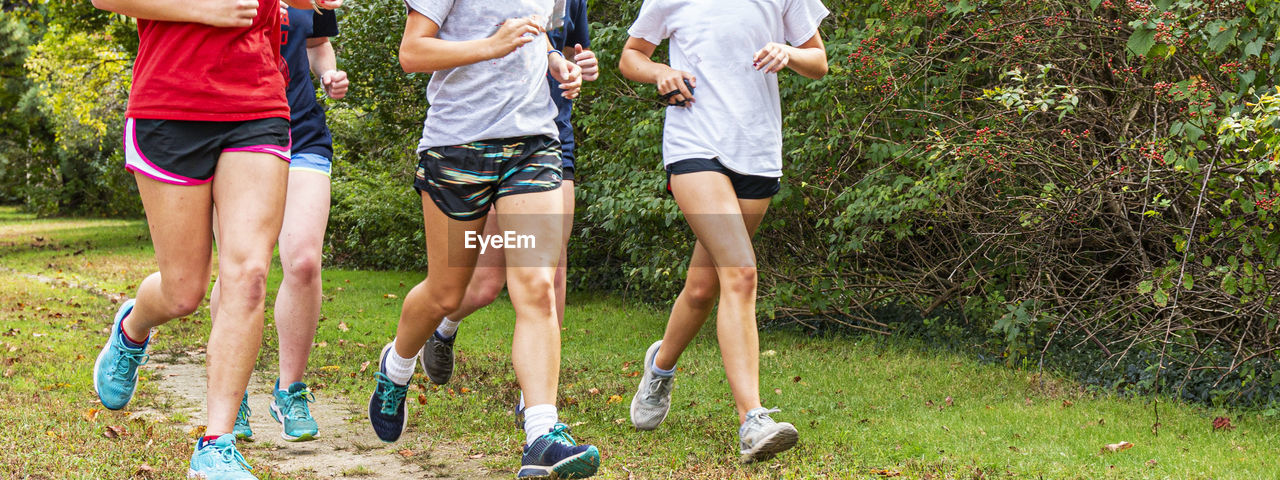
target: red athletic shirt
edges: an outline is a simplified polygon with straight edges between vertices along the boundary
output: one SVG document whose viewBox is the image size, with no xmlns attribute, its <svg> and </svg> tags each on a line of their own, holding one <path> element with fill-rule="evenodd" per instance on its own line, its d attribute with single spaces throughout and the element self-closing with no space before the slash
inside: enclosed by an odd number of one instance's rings
<svg viewBox="0 0 1280 480">
<path fill-rule="evenodd" d="M 222 28 L 196 23 L 137 20 L 140 42 L 126 116 L 130 118 L 205 121 L 242 121 L 274 117 L 291 118 L 286 95 L 286 73 L 280 50 L 281 38 L 281 16 L 279 0 L 261 0 L 252 26 L 245 28 Z"/>
</svg>

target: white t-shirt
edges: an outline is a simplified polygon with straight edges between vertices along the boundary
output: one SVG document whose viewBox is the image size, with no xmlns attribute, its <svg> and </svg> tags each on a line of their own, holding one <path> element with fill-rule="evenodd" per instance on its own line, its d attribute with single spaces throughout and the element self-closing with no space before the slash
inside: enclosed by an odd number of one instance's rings
<svg viewBox="0 0 1280 480">
<path fill-rule="evenodd" d="M 754 54 L 770 42 L 802 44 L 818 33 L 819 24 L 829 13 L 820 0 L 645 0 L 636 21 L 629 30 L 629 35 L 657 45 L 670 37 L 670 65 L 675 69 L 691 73 L 696 77 L 695 102 L 689 107 L 667 107 L 664 129 L 663 148 L 664 165 L 691 158 L 717 158 L 729 169 L 742 174 L 775 177 L 781 177 L 782 138 L 780 102 L 776 75 L 756 70 L 753 64 Z"/>
<path fill-rule="evenodd" d="M 441 146 L 454 146 L 482 140 L 542 135 L 558 139 L 558 130 L 555 124 L 556 109 L 546 79 L 548 67 L 546 39 L 540 37 L 504 57 L 434 72 L 427 88 L 428 111 L 418 151 Z M 508 19 L 539 15 L 547 19 L 563 17 L 563 2 L 554 0 L 406 0 L 408 6 L 440 26 L 437 37 L 443 40 L 462 41 L 487 38 L 497 31 L 500 24 Z"/>
</svg>

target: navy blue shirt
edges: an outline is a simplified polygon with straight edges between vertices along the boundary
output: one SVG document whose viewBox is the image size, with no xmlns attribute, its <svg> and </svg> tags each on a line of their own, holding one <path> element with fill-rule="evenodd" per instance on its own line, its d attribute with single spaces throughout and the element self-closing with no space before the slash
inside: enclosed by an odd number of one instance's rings
<svg viewBox="0 0 1280 480">
<path fill-rule="evenodd" d="M 282 20 L 282 40 L 281 53 L 288 67 L 289 77 L 287 95 L 291 113 L 292 154 L 311 153 L 333 158 L 332 138 L 326 124 L 324 110 L 316 98 L 316 88 L 312 81 L 306 43 L 309 38 L 332 37 L 338 34 L 337 21 L 333 11 L 319 12 L 288 7 L 286 16 Z"/>
<path fill-rule="evenodd" d="M 563 27 L 552 31 L 548 34 L 554 48 L 562 51 L 567 59 L 572 59 L 574 55 L 574 46 L 579 43 L 586 49 L 590 47 L 590 40 L 586 0 L 567 0 L 566 13 Z M 558 109 L 556 120 L 562 149 L 563 167 L 574 168 L 576 144 L 571 119 L 573 101 L 565 98 L 561 95 L 560 83 L 548 74 L 551 94 Z"/>
</svg>

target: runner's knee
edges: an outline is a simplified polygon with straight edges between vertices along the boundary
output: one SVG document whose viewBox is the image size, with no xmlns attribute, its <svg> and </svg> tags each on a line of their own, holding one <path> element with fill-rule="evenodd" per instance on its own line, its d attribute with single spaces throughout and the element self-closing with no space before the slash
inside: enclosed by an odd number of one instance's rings
<svg viewBox="0 0 1280 480">
<path fill-rule="evenodd" d="M 717 299 L 719 294 L 719 283 L 713 279 L 707 280 L 698 280 L 692 279 L 685 284 L 681 296 L 682 298 L 696 308 L 708 308 L 712 306 Z"/>
<path fill-rule="evenodd" d="M 726 267 L 721 268 L 719 274 L 721 286 L 728 293 L 739 295 L 754 295 L 757 288 L 757 268 L 753 265 L 746 266 Z"/>
<path fill-rule="evenodd" d="M 297 252 L 290 255 L 284 262 L 284 274 L 288 281 L 295 283 L 308 284 L 320 281 L 321 271 L 321 258 L 319 250 L 307 250 L 305 249 L 301 252 Z"/>
<path fill-rule="evenodd" d="M 240 265 L 223 269 L 220 296 L 223 302 L 233 297 L 252 305 L 265 301 L 266 281 L 269 269 L 268 265 Z"/>
</svg>

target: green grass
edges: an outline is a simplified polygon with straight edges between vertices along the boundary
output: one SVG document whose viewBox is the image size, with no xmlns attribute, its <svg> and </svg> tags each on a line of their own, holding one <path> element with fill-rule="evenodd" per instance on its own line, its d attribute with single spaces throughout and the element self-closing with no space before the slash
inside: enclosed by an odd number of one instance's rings
<svg viewBox="0 0 1280 480">
<path fill-rule="evenodd" d="M 772 462 L 748 467 L 736 464 L 736 419 L 711 328 L 698 337 L 681 361 L 672 414 L 658 431 L 637 433 L 630 425 L 627 409 L 644 349 L 662 333 L 666 309 L 633 305 L 607 295 L 572 294 L 563 333 L 560 411 L 579 441 L 594 443 L 604 452 L 601 478 L 883 478 L 882 473 L 902 473 L 900 478 L 1205 479 L 1280 478 L 1275 465 L 1280 449 L 1278 422 L 1255 414 L 1161 402 L 1158 436 L 1150 400 L 1088 394 L 1072 382 L 975 362 L 961 355 L 934 352 L 906 338 L 811 338 L 796 332 L 762 332 L 761 382 L 764 404 L 784 409 L 774 418 L 795 423 L 802 433 L 800 446 Z M 5 330 L 15 328 L 22 333 L 0 338 L 0 359 L 15 373 L 0 383 L 0 401 L 25 407 L 0 410 L 0 479 L 43 474 L 51 478 L 122 478 L 133 474 L 144 461 L 165 477 L 179 474 L 189 453 L 189 443 L 176 424 L 131 424 L 119 413 L 103 412 L 90 422 L 82 414 L 97 405 L 88 374 L 112 309 L 111 302 L 79 290 L 38 284 L 16 273 L 37 274 L 124 293 L 154 267 L 143 223 L 96 220 L 36 220 L 0 209 L 0 286 L 0 308 Z M 514 473 L 522 434 L 515 430 L 510 410 L 518 392 L 509 359 L 513 312 L 504 299 L 465 321 L 459 338 L 457 373 L 448 387 L 433 387 L 419 375 L 410 394 L 410 427 L 400 445 L 424 453 L 443 440 L 463 446 L 467 455 L 482 454 L 487 466 Z M 326 271 L 324 310 L 308 377 L 319 401 L 365 402 L 372 386 L 371 371 L 364 366 L 393 335 L 402 297 L 422 273 Z M 154 351 L 177 351 L 202 344 L 207 334 L 207 313 L 162 328 Z M 269 333 L 257 366 L 270 376 L 275 360 L 274 333 Z M 144 377 L 136 405 L 165 408 Z M 144 434 L 109 440 L 100 432 L 117 423 Z M 1132 441 L 1134 448 L 1118 453 L 1099 453 L 1105 444 Z M 1230 416 L 1235 430 L 1213 432 L 1213 417 Z"/>
</svg>

